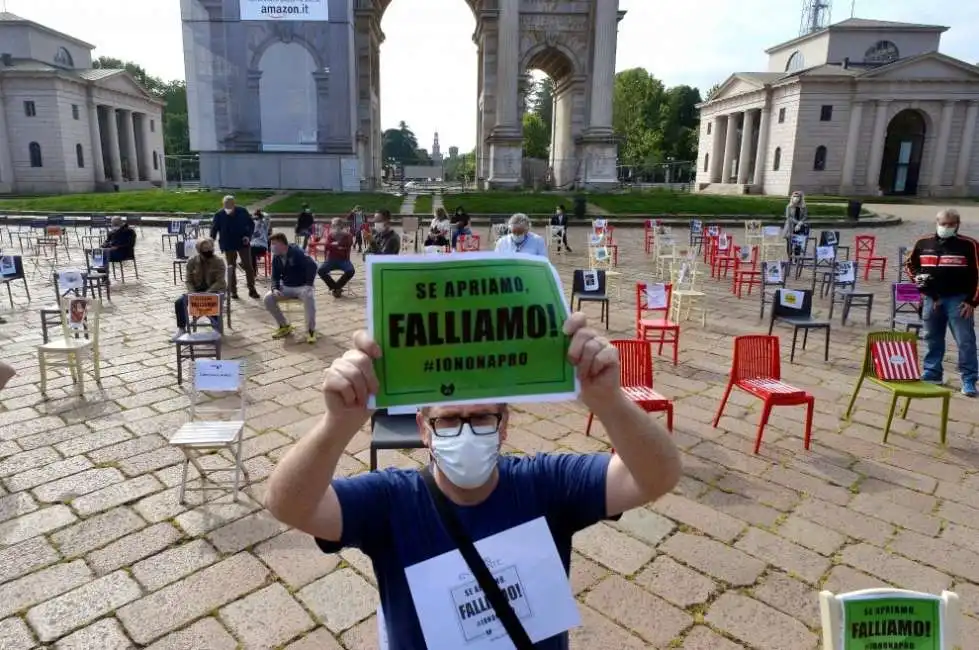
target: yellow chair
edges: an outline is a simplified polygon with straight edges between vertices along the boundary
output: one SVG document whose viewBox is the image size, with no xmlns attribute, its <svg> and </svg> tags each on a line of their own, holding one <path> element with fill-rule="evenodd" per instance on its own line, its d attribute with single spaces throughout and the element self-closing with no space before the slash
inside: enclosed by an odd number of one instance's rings
<svg viewBox="0 0 979 650">
<path fill-rule="evenodd" d="M 92 362 L 94 379 L 97 385 L 101 386 L 99 341 L 100 303 L 92 298 L 82 298 L 68 295 L 61 300 L 61 316 L 62 338 L 54 337 L 48 342 L 37 347 L 40 375 L 40 388 L 42 395 L 46 396 L 48 372 L 49 368 L 67 368 L 71 374 L 78 396 L 84 396 L 84 374 L 83 361 L 87 359 Z"/>
<path fill-rule="evenodd" d="M 697 310 L 700 314 L 701 326 L 706 326 L 707 309 L 704 300 L 707 294 L 696 289 L 698 276 L 703 272 L 696 259 L 677 259 L 671 269 L 672 298 L 671 317 L 672 321 L 678 324 L 685 320 L 689 320 L 692 312 Z"/>
</svg>

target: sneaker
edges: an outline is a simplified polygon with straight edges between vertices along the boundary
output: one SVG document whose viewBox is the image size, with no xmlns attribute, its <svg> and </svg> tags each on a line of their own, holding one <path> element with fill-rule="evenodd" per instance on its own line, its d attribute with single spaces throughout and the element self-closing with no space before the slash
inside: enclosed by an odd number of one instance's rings
<svg viewBox="0 0 979 650">
<path fill-rule="evenodd" d="M 290 324 L 286 324 L 277 328 L 273 333 L 272 336 L 273 339 L 281 339 L 290 335 L 294 331 L 294 327 Z"/>
<path fill-rule="evenodd" d="M 255 288 L 250 288 L 249 291 L 249 297 L 253 299 L 260 299 L 260 295 Z"/>
<path fill-rule="evenodd" d="M 307 334 L 306 340 L 307 344 L 313 344 L 317 341 L 317 336 L 315 330 L 310 330 Z"/>
<path fill-rule="evenodd" d="M 969 397 L 977 397 L 979 394 L 979 392 L 977 392 L 976 383 L 974 380 L 968 380 L 962 382 L 961 392 L 964 396 Z"/>
</svg>

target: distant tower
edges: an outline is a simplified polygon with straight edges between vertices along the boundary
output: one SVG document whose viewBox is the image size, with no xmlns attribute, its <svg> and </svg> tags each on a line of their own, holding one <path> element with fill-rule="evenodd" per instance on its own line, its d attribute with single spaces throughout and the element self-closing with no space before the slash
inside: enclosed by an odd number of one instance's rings
<svg viewBox="0 0 979 650">
<path fill-rule="evenodd" d="M 437 130 L 434 135 L 434 139 L 431 152 L 431 158 L 433 162 L 439 162 L 442 160 L 442 156 L 440 148 L 439 137 Z"/>
<path fill-rule="evenodd" d="M 803 0 L 803 12 L 800 25 L 800 36 L 801 36 L 821 30 L 829 26 L 831 18 L 831 12 L 832 4 L 831 0 Z"/>
</svg>

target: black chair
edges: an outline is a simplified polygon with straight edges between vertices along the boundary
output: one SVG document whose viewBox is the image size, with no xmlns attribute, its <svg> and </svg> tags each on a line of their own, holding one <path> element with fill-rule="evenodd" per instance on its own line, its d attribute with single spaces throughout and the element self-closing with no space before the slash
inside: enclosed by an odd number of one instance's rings
<svg viewBox="0 0 979 650">
<path fill-rule="evenodd" d="M 165 250 L 168 245 L 173 249 L 173 242 L 181 239 L 184 236 L 186 224 L 190 222 L 186 220 L 172 220 L 168 222 L 167 229 L 161 234 L 161 250 Z"/>
<path fill-rule="evenodd" d="M 915 331 L 920 335 L 923 325 L 922 315 L 923 305 L 923 299 L 915 284 L 908 282 L 892 284 L 891 297 L 891 329 L 896 330 L 898 325 L 903 325 L 906 331 Z"/>
<path fill-rule="evenodd" d="M 767 300 L 769 295 L 774 295 L 775 291 L 786 288 L 787 278 L 790 271 L 790 267 L 788 263 L 784 261 L 778 261 L 776 262 L 763 262 L 761 267 L 760 308 L 760 313 L 759 318 L 763 319 Z M 774 274 L 769 272 L 769 269 L 777 264 L 781 271 L 778 273 L 779 281 L 775 281 Z"/>
<path fill-rule="evenodd" d="M 789 240 L 790 251 L 789 260 L 790 264 L 795 268 L 795 279 L 800 279 L 804 270 L 815 266 L 816 262 L 816 239 L 810 236 L 806 233 L 801 232 L 796 234 L 792 237 L 799 237 L 799 241 L 793 238 Z M 808 253 L 811 248 L 813 253 Z"/>
<path fill-rule="evenodd" d="M 369 465 L 370 471 L 377 471 L 377 450 L 392 450 L 423 449 L 425 446 L 418 428 L 415 414 L 391 415 L 386 408 L 373 412 L 371 419 L 371 439 Z"/>
<path fill-rule="evenodd" d="M 216 325 L 211 323 L 208 317 L 201 317 L 191 318 L 189 312 L 189 300 L 185 307 L 188 312 L 188 329 L 184 334 L 173 339 L 176 349 L 177 377 L 178 385 L 182 385 L 183 377 L 183 361 L 210 358 L 221 360 L 223 327 L 222 323 L 223 297 L 219 297 L 218 303 L 220 306 Z M 206 330 L 200 330 L 202 318 L 206 321 Z"/>
<path fill-rule="evenodd" d="M 811 289 L 815 291 L 817 283 L 817 278 L 821 277 L 820 292 L 820 297 L 822 298 L 828 295 L 829 287 L 835 275 L 836 264 L 838 259 L 838 250 L 834 245 L 815 246 L 811 264 L 813 272 L 812 276 Z"/>
<path fill-rule="evenodd" d="M 188 257 L 186 253 L 186 245 L 189 240 L 183 240 L 181 241 L 177 241 L 174 247 L 175 253 L 175 257 L 172 262 L 173 282 L 176 286 L 178 273 L 182 282 L 184 278 L 184 269 L 187 265 Z"/>
<path fill-rule="evenodd" d="M 797 338 L 799 330 L 804 330 L 804 335 L 802 349 L 806 349 L 809 330 L 817 329 L 826 329 L 825 342 L 824 361 L 828 361 L 831 329 L 831 322 L 818 320 L 812 318 L 812 308 L 813 292 L 809 290 L 801 290 L 795 291 L 784 289 L 777 289 L 773 298 L 773 305 L 769 330 L 768 334 L 771 336 L 776 323 L 781 322 L 793 326 L 793 338 L 790 356 L 790 363 L 794 363 L 794 356 L 797 344 Z M 795 299 L 797 304 L 791 304 L 790 296 Z"/>
<path fill-rule="evenodd" d="M 840 302 L 843 310 L 841 324 L 845 326 L 851 309 L 855 307 L 861 307 L 866 309 L 866 325 L 870 325 L 874 299 L 874 292 L 857 291 L 858 263 L 854 261 L 840 261 L 835 264 L 834 275 L 829 283 L 830 299 L 829 319 L 832 321 L 835 303 Z"/>
<path fill-rule="evenodd" d="M 83 275 L 83 279 L 86 287 L 86 292 L 90 292 L 93 297 L 98 294 L 100 303 L 102 300 L 102 289 L 105 288 L 107 300 L 111 302 L 111 285 L 106 267 L 106 263 L 110 250 L 99 248 L 85 248 L 83 252 L 86 264 L 86 271 Z"/>
<path fill-rule="evenodd" d="M 0 284 L 5 285 L 7 289 L 11 310 L 14 306 L 11 286 L 13 282 L 20 280 L 23 284 L 29 303 L 31 299 L 28 284 L 24 270 L 23 259 L 21 256 L 9 256 L 0 254 L 0 257 L 5 257 L 9 258 L 13 265 L 13 274 L 0 275 Z"/>
<path fill-rule="evenodd" d="M 599 302 L 601 306 L 600 322 L 606 323 L 606 329 L 609 330 L 609 310 L 610 300 L 607 294 L 607 279 L 605 270 L 580 270 L 574 270 L 573 277 L 571 303 L 574 311 L 579 311 L 581 306 L 582 302 Z M 586 289 L 586 274 L 594 273 L 597 287 L 590 290 Z M 575 302 L 577 299 L 577 307 Z"/>
<path fill-rule="evenodd" d="M 111 260 L 110 264 L 113 281 L 116 277 L 116 269 L 118 268 L 120 272 L 122 282 L 125 283 L 125 262 L 132 262 L 137 280 L 139 279 L 139 273 L 135 253 L 135 249 L 134 249 L 122 259 L 116 260 Z"/>
</svg>

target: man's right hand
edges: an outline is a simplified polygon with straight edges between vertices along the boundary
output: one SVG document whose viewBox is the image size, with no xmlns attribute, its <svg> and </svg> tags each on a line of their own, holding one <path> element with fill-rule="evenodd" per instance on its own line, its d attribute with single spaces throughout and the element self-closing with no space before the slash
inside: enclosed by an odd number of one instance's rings
<svg viewBox="0 0 979 650">
<path fill-rule="evenodd" d="M 335 360 L 326 371 L 322 388 L 326 404 L 327 417 L 331 420 L 340 420 L 357 430 L 369 416 L 368 399 L 371 394 L 376 394 L 379 389 L 379 384 L 373 368 L 373 360 L 381 357 L 380 348 L 366 331 L 360 330 L 354 334 L 354 347 Z"/>
</svg>

